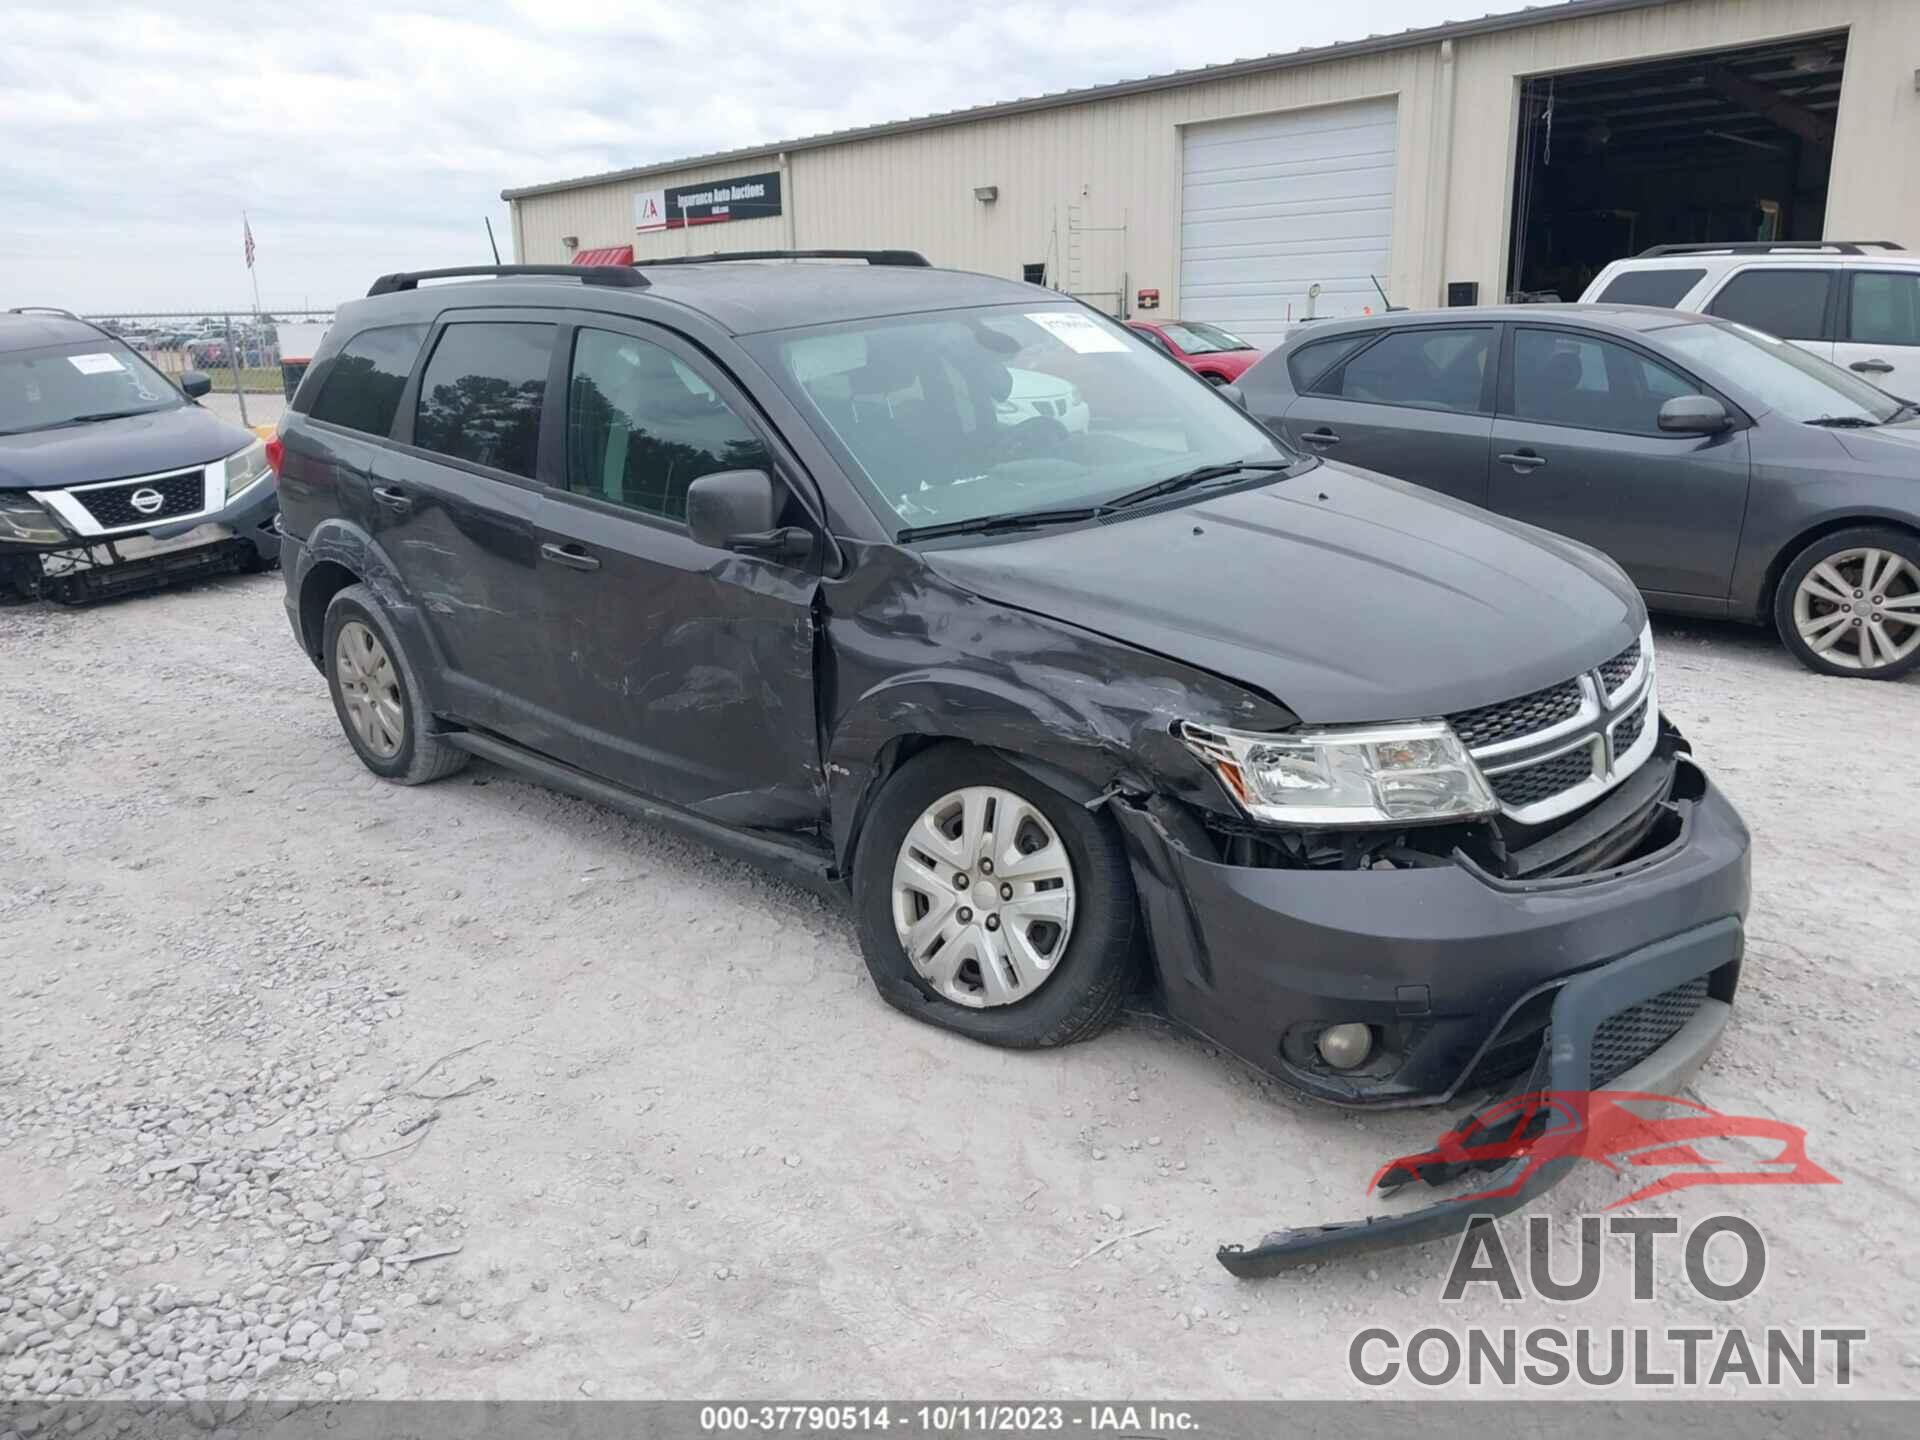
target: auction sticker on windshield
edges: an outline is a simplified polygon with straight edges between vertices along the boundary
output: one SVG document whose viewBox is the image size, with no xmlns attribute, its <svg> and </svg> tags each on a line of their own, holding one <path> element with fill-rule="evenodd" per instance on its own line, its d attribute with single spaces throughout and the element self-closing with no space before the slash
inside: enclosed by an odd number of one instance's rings
<svg viewBox="0 0 1920 1440">
<path fill-rule="evenodd" d="M 122 371 L 124 367 L 118 358 L 110 353 L 100 352 L 68 356 L 69 363 L 81 373 L 90 375 Z"/>
<path fill-rule="evenodd" d="M 1124 352 L 1128 347 L 1122 339 L 1099 326 L 1087 316 L 1068 312 L 1026 312 L 1025 318 L 1040 326 L 1077 353 Z"/>
</svg>

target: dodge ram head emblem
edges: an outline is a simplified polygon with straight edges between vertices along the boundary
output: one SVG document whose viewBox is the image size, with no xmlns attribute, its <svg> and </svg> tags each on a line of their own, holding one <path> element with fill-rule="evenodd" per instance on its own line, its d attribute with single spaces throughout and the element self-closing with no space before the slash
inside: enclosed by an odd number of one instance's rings
<svg viewBox="0 0 1920 1440">
<path fill-rule="evenodd" d="M 163 506 L 165 502 L 163 495 L 158 491 L 150 487 L 146 487 L 132 493 L 128 498 L 131 506 L 141 514 L 150 516 L 158 512 Z"/>
</svg>

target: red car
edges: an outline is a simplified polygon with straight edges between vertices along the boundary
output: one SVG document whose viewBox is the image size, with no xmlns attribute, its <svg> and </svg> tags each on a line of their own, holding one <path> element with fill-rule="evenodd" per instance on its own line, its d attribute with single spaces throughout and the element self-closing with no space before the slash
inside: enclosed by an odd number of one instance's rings
<svg viewBox="0 0 1920 1440">
<path fill-rule="evenodd" d="M 1212 384 L 1220 385 L 1233 382 L 1261 356 L 1262 352 L 1249 343 L 1218 326 L 1203 322 L 1151 321 L 1127 321 L 1129 327 Z"/>
</svg>

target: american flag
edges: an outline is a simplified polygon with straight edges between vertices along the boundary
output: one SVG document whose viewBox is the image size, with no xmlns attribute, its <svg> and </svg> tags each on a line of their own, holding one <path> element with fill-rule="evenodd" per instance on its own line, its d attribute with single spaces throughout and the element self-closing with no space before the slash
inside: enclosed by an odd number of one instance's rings
<svg viewBox="0 0 1920 1440">
<path fill-rule="evenodd" d="M 248 220 L 243 216 L 244 248 L 246 265 L 250 269 L 254 268 L 256 248 Z"/>
</svg>

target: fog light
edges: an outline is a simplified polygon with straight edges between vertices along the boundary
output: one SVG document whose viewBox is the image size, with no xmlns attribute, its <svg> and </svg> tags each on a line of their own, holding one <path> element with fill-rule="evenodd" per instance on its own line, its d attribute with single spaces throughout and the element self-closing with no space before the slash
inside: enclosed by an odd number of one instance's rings
<svg viewBox="0 0 1920 1440">
<path fill-rule="evenodd" d="M 1371 1052 L 1372 1038 L 1370 1027 L 1360 1023 L 1346 1023 L 1330 1027 L 1319 1034 L 1317 1048 L 1322 1058 L 1335 1069 L 1349 1070 L 1363 1063 Z"/>
</svg>

